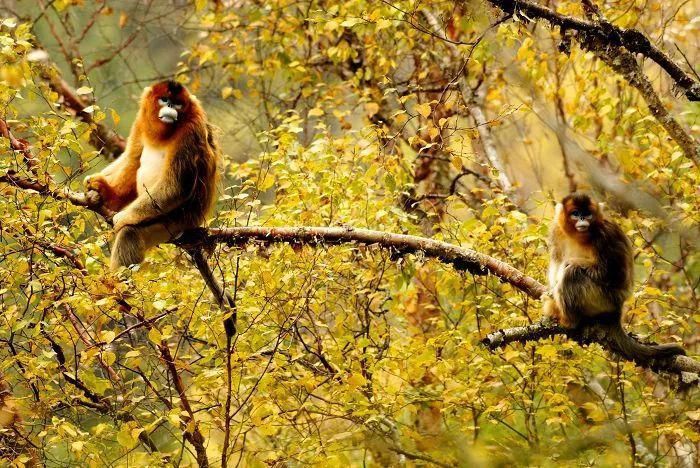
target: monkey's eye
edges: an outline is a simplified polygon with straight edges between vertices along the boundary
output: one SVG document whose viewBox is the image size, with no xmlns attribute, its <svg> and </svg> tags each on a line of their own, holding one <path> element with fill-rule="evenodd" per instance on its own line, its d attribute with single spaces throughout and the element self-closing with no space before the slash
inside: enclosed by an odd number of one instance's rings
<svg viewBox="0 0 700 468">
<path fill-rule="evenodd" d="M 168 104 L 168 100 L 163 98 L 159 98 L 158 101 L 159 105 L 163 106 Z"/>
<path fill-rule="evenodd" d="M 580 212 L 577 210 L 575 210 L 570 213 L 570 216 L 577 218 L 580 216 Z"/>
</svg>

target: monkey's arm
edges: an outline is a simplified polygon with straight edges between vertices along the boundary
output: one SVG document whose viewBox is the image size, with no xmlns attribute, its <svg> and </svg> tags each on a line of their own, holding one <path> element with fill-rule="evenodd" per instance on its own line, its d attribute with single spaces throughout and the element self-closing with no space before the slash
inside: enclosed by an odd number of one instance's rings
<svg viewBox="0 0 700 468">
<path fill-rule="evenodd" d="M 115 211 L 119 211 L 136 197 L 136 174 L 139 167 L 140 157 L 143 147 L 138 129 L 134 127 L 131 132 L 124 153 L 97 174 L 87 176 L 84 181 L 87 189 L 97 191 L 101 196 L 105 205 Z"/>
<path fill-rule="evenodd" d="M 202 140 L 196 133 L 183 138 L 177 151 L 169 157 L 168 167 L 155 186 L 141 194 L 113 219 L 115 232 L 128 225 L 133 226 L 148 224 L 158 218 L 163 218 L 182 205 L 196 193 L 195 186 L 201 175 L 198 163 L 201 157 L 201 152 L 206 150 L 201 146 Z"/>
</svg>

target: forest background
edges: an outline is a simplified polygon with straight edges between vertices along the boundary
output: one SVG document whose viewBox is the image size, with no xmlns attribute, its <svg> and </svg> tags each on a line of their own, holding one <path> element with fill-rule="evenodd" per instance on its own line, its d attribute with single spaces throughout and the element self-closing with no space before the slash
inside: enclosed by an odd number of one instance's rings
<svg viewBox="0 0 700 468">
<path fill-rule="evenodd" d="M 700 341 L 700 149 L 699 4 L 698 0 L 467 1 L 172 0 L 0 0 L 0 372 L 2 376 L 0 454 L 7 463 L 58 466 L 279 466 L 326 463 L 330 466 L 494 466 L 567 464 L 697 466 L 700 441 L 699 345 Z M 140 267 L 116 276 L 107 270 L 111 218 L 94 192 L 85 193 L 82 181 L 121 153 L 144 86 L 172 77 L 182 82 L 201 100 L 212 122 L 220 128 L 225 177 L 210 231 L 183 244 L 159 246 Z M 603 334 L 572 334 L 539 320 L 548 260 L 547 235 L 555 200 L 575 189 L 595 194 L 635 244 L 635 293 L 627 305 L 625 327 L 645 340 L 681 343 L 690 356 L 662 362 L 635 362 L 614 352 Z M 224 323 L 235 312 L 237 333 L 227 338 Z"/>
</svg>

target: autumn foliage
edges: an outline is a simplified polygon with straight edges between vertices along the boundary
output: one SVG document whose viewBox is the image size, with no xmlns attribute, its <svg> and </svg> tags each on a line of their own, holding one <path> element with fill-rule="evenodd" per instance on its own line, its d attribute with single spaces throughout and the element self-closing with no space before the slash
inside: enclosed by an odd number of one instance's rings
<svg viewBox="0 0 700 468">
<path fill-rule="evenodd" d="M 381 1 L 56 1 L 0 3 L 0 457 L 6 464 L 60 466 L 469 466 L 630 465 L 697 466 L 700 447 L 699 375 L 668 365 L 641 367 L 612 353 L 596 337 L 586 346 L 559 333 L 490 350 L 481 343 L 490 333 L 539 323 L 548 258 L 546 240 L 555 200 L 577 188 L 597 195 L 634 243 L 636 282 L 623 325 L 642 339 L 682 344 L 695 364 L 700 340 L 700 197 L 698 77 L 698 1 Z M 80 182 L 122 151 L 142 87 L 164 78 L 178 79 L 197 95 L 219 132 L 227 161 L 209 241 L 160 245 L 140 267 L 109 273 L 110 214 Z M 364 229 L 419 237 L 417 248 L 383 242 L 292 237 L 284 240 L 215 237 L 227 227 Z M 504 262 L 511 278 L 467 260 L 429 255 L 419 239 L 431 239 Z M 201 263 L 191 262 L 198 251 L 227 298 L 217 297 Z M 237 333 L 227 337 L 224 323 L 235 311 Z"/>
</svg>

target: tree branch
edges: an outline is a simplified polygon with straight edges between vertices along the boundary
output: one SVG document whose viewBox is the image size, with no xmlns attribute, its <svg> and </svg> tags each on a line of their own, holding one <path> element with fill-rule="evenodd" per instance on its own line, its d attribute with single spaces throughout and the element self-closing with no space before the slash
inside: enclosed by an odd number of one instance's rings
<svg viewBox="0 0 700 468">
<path fill-rule="evenodd" d="M 65 80 L 56 72 L 55 68 L 47 64 L 45 70 L 41 76 L 49 85 L 51 89 L 62 97 L 62 103 L 65 109 L 71 114 L 75 116 L 93 128 L 90 134 L 90 144 L 94 147 L 99 150 L 109 159 L 114 159 L 120 155 L 125 149 L 126 145 L 126 140 L 113 130 L 101 123 L 94 121 L 92 114 L 83 111 L 89 104 L 85 102 Z"/>
<path fill-rule="evenodd" d="M 542 19 L 565 30 L 571 30 L 588 35 L 594 35 L 610 46 L 618 47 L 622 46 L 632 53 L 639 53 L 657 63 L 674 81 L 677 86 L 684 90 L 686 97 L 691 101 L 700 101 L 700 84 L 665 52 L 656 46 L 640 31 L 634 28 L 626 29 L 614 25 L 606 21 L 596 22 L 588 21 L 561 14 L 551 9 L 528 0 L 488 0 L 488 2 L 505 12 L 511 14 L 520 13 L 528 19 Z"/>
<path fill-rule="evenodd" d="M 414 254 L 436 259 L 453 267 L 479 275 L 491 274 L 535 299 L 539 299 L 548 290 L 545 286 L 511 266 L 493 257 L 462 247 L 430 238 L 348 227 L 277 227 L 244 226 L 225 228 L 199 228 L 186 231 L 174 243 L 188 251 L 218 303 L 231 305 L 232 299 L 215 280 L 201 249 L 216 243 L 223 243 L 234 246 L 256 241 L 268 244 L 285 243 L 292 245 L 309 245 L 313 246 L 347 244 L 375 245 L 400 255 Z M 527 341 L 562 333 L 578 342 L 598 342 L 609 351 L 620 354 L 606 333 L 589 334 L 589 329 L 594 330 L 600 327 L 586 327 L 574 330 L 568 330 L 537 323 L 529 328 L 520 327 L 496 332 L 484 343 L 491 349 L 515 341 Z M 655 369 L 677 374 L 687 372 L 693 376 L 682 375 L 684 380 L 700 378 L 700 362 L 683 356 L 651 363 L 644 363 L 631 356 L 622 356 L 626 359 L 638 361 L 642 365 Z M 62 197 L 54 191 L 49 190 L 36 182 L 12 183 L 18 188 L 28 188 L 49 196 L 66 199 L 77 205 L 99 212 L 101 207 L 91 204 L 85 204 L 85 200 L 94 198 L 95 192 L 91 191 L 87 193 L 71 192 L 71 196 Z M 228 340 L 234 332 L 229 331 L 230 323 L 225 323 Z M 3 175 L 0 182 L 14 181 Z"/>
<path fill-rule="evenodd" d="M 653 117 L 660 123 L 681 149 L 687 158 L 693 162 L 700 169 L 700 147 L 669 112 L 655 91 L 651 83 L 631 53 L 620 50 L 614 50 L 596 49 L 595 54 L 605 63 L 628 81 L 630 85 L 637 89 L 645 101 Z"/>
<path fill-rule="evenodd" d="M 684 383 L 700 383 L 700 362 L 687 356 L 677 355 L 670 358 L 655 360 L 644 362 L 633 356 L 627 356 L 608 335 L 603 327 L 596 325 L 590 325 L 575 329 L 566 329 L 547 320 L 544 320 L 531 325 L 498 330 L 487 335 L 481 342 L 488 348 L 493 351 L 500 347 L 513 343 L 522 343 L 539 340 L 543 338 L 551 338 L 557 335 L 562 335 L 582 345 L 588 345 L 594 343 L 598 343 L 604 348 L 628 360 L 637 362 L 656 371 L 678 374 Z"/>
<path fill-rule="evenodd" d="M 103 206 L 101 200 L 99 193 L 95 191 L 81 192 L 76 192 L 66 188 L 52 188 L 47 184 L 42 183 L 36 180 L 19 176 L 14 170 L 8 170 L 5 175 L 0 176 L 0 183 L 4 183 L 25 190 L 31 190 L 43 195 L 59 200 L 66 200 L 75 205 L 87 208 L 101 215 L 110 223 L 115 213 Z"/>
<path fill-rule="evenodd" d="M 563 37 L 576 39 L 582 48 L 592 52 L 639 91 L 647 104 L 652 115 L 664 128 L 684 153 L 696 166 L 700 168 L 700 147 L 668 111 L 632 54 L 639 53 L 654 60 L 664 68 L 675 81 L 676 85 L 685 89 L 687 98 L 692 101 L 700 101 L 700 84 L 690 75 L 686 73 L 662 51 L 654 46 L 640 31 L 633 29 L 626 30 L 613 25 L 604 19 L 595 6 L 590 1 L 584 1 L 584 7 L 591 21 L 566 16 L 527 0 L 487 0 L 508 14 L 514 14 L 516 10 L 529 19 L 543 19 L 561 28 Z"/>
<path fill-rule="evenodd" d="M 481 275 L 490 273 L 534 298 L 538 298 L 547 291 L 545 286 L 511 266 L 497 259 L 481 253 L 445 242 L 423 237 L 348 227 L 272 227 L 246 226 L 244 227 L 212 228 L 202 237 L 202 230 L 189 231 L 182 236 L 177 243 L 186 245 L 192 241 L 208 243 L 225 243 L 229 245 L 240 245 L 252 241 L 259 241 L 265 243 L 279 243 L 313 245 L 328 245 L 354 243 L 365 245 L 375 245 L 401 255 L 414 254 L 437 259 L 458 269 Z"/>
</svg>

